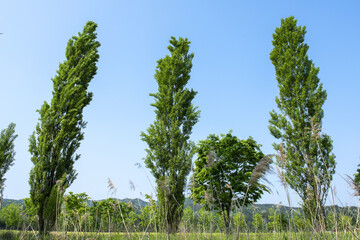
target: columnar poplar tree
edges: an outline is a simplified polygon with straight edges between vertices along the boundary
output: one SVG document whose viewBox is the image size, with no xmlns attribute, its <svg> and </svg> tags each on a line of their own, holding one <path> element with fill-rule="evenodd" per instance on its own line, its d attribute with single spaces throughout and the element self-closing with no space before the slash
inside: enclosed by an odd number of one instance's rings
<svg viewBox="0 0 360 240">
<path fill-rule="evenodd" d="M 4 186 L 6 178 L 4 176 L 9 169 L 14 163 L 15 152 L 14 147 L 14 142 L 17 136 L 15 133 L 15 125 L 14 123 L 10 123 L 8 127 L 5 129 L 1 131 L 0 136 L 0 208 L 3 197 L 3 193 L 5 185 Z"/>
<path fill-rule="evenodd" d="M 155 107 L 156 119 L 152 125 L 147 129 L 147 133 L 141 132 L 142 140 L 148 144 L 147 155 L 145 159 L 145 164 L 151 171 L 156 180 L 157 186 L 157 196 L 159 203 L 160 214 L 165 224 L 166 232 L 171 233 L 177 231 L 183 212 L 184 196 L 184 191 L 186 184 L 186 180 L 191 168 L 191 163 L 195 150 L 194 144 L 189 140 L 193 126 L 197 123 L 200 112 L 193 106 L 192 101 L 197 93 L 185 87 L 189 80 L 192 66 L 193 53 L 188 54 L 190 42 L 187 39 L 171 37 L 168 49 L 171 55 L 159 60 L 154 77 L 158 84 L 158 92 L 149 96 L 155 97 L 155 102 L 151 106 Z"/>
<path fill-rule="evenodd" d="M 302 200 L 302 205 L 306 214 L 311 220 L 317 230 L 325 230 L 324 206 L 335 169 L 335 157 L 332 153 L 332 141 L 329 135 L 321 133 L 323 113 L 322 108 L 327 96 L 317 75 L 319 70 L 308 57 L 307 52 L 309 47 L 304 41 L 306 31 L 305 27 L 297 26 L 293 16 L 282 20 L 280 28 L 276 28 L 272 43 L 274 47 L 270 54 L 270 58 L 274 66 L 279 89 L 279 96 L 275 99 L 280 112 L 270 111 L 271 116 L 269 130 L 274 137 L 280 140 L 281 144 L 274 144 L 275 149 L 281 152 L 278 164 L 282 168 L 285 179 L 291 187 L 298 193 Z"/>
<path fill-rule="evenodd" d="M 52 79 L 53 83 L 52 99 L 50 104 L 44 102 L 42 106 L 38 111 L 40 115 L 36 130 L 30 137 L 30 141 L 29 150 L 32 156 L 31 160 L 34 165 L 30 173 L 30 198 L 39 218 L 39 227 L 41 233 L 49 231 L 54 224 L 58 209 L 57 204 L 61 199 L 66 188 L 70 186 L 75 179 L 76 175 L 73 165 L 80 157 L 76 152 L 85 135 L 81 130 L 85 128 L 86 123 L 83 119 L 83 108 L 88 105 L 92 99 L 92 93 L 87 90 L 90 82 L 96 73 L 97 69 L 96 63 L 99 59 L 98 48 L 100 44 L 96 39 L 96 32 L 97 24 L 91 21 L 86 23 L 83 32 L 71 38 L 68 42 L 66 50 L 66 60 L 60 64 L 56 76 Z"/>
</svg>

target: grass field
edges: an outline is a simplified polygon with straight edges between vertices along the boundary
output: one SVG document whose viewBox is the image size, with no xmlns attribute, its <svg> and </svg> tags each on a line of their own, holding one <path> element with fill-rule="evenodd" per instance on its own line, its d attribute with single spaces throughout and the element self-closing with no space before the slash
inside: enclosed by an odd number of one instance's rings
<svg viewBox="0 0 360 240">
<path fill-rule="evenodd" d="M 192 233 L 167 235 L 166 233 L 143 233 L 139 232 L 130 234 L 124 233 L 92 233 L 60 232 L 52 232 L 44 238 L 41 238 L 36 231 L 32 231 L 6 230 L 0 230 L 0 239 L 9 240 L 18 239 L 35 240 L 40 239 L 53 240 L 57 239 L 80 240 L 90 240 L 94 239 L 103 240 L 128 239 L 161 240 L 175 240 L 186 239 L 193 240 L 191 239 L 202 240 L 208 239 L 215 240 L 220 240 L 222 239 L 227 240 L 237 239 L 236 234 L 226 235 L 222 233 Z M 310 232 L 284 232 L 280 233 L 240 233 L 238 237 L 239 240 L 266 240 L 289 239 L 305 240 L 312 239 L 337 239 L 342 240 L 359 239 L 359 235 L 348 232 L 328 232 L 324 235 Z"/>
</svg>

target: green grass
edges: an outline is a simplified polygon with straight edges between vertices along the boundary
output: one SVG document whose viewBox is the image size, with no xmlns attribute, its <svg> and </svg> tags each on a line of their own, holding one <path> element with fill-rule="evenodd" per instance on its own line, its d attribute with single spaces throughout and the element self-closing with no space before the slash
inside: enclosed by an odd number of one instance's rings
<svg viewBox="0 0 360 240">
<path fill-rule="evenodd" d="M 13 240 L 17 239 L 32 240 L 36 240 L 40 239 L 49 240 L 65 239 L 70 240 L 84 240 L 91 239 L 102 240 L 129 239 L 160 240 L 181 240 L 179 239 L 199 240 L 212 239 L 210 240 L 232 239 L 236 239 L 236 235 L 233 234 L 228 236 L 222 233 L 198 233 L 194 232 L 192 233 L 168 235 L 165 233 L 131 233 L 131 237 L 126 233 L 91 233 L 61 232 L 53 232 L 41 239 L 37 232 L 33 231 L 5 230 L 0 230 L 0 240 Z M 291 232 L 283 232 L 281 233 L 240 233 L 239 238 L 241 240 L 263 240 L 294 239 L 299 240 L 322 239 L 339 239 L 344 240 L 349 239 L 359 239 L 351 233 L 347 232 L 341 232 L 336 235 L 335 233 L 328 232 L 324 235 L 320 234 L 316 234 L 309 232 L 301 232 L 297 233 Z"/>
</svg>

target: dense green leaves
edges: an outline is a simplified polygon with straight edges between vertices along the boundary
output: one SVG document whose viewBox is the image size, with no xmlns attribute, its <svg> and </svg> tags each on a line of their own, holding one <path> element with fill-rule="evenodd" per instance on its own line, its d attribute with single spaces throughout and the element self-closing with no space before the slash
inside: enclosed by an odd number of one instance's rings
<svg viewBox="0 0 360 240">
<path fill-rule="evenodd" d="M 270 132 L 273 136 L 281 141 L 281 144 L 274 144 L 276 150 L 280 151 L 282 156 L 278 160 L 278 165 L 283 169 L 283 173 L 287 182 L 299 195 L 303 202 L 304 209 L 308 216 L 313 216 L 314 223 L 321 219 L 324 228 L 322 207 L 325 204 L 326 198 L 335 169 L 335 157 L 332 153 L 332 141 L 329 136 L 321 132 L 322 124 L 322 119 L 324 114 L 322 108 L 327 96 L 326 92 L 323 88 L 317 75 L 319 70 L 308 57 L 307 52 L 309 48 L 304 41 L 306 31 L 304 27 L 296 26 L 296 20 L 292 17 L 284 19 L 282 19 L 280 28 L 276 28 L 272 43 L 274 47 L 270 54 L 270 58 L 274 66 L 279 89 L 279 96 L 275 99 L 279 112 L 274 111 L 270 112 L 269 128 Z"/>
<path fill-rule="evenodd" d="M 156 180 L 157 186 L 157 195 L 159 202 L 161 215 L 165 221 L 165 227 L 168 232 L 175 232 L 182 217 L 182 209 L 185 199 L 183 191 L 186 185 L 186 178 L 190 171 L 192 158 L 194 154 L 194 145 L 189 139 L 193 126 L 197 123 L 200 112 L 193 106 L 192 101 L 196 95 L 195 91 L 187 89 L 186 85 L 190 79 L 190 75 L 194 54 L 189 52 L 190 43 L 187 39 L 171 37 L 168 49 L 171 54 L 159 60 L 154 77 L 158 84 L 158 92 L 150 95 L 156 100 L 152 105 L 155 109 L 156 119 L 145 132 L 141 133 L 142 140 L 148 144 L 147 155 L 145 159 L 145 164 L 151 171 Z"/>
<path fill-rule="evenodd" d="M 66 213 L 75 223 L 75 219 L 78 218 L 83 215 L 87 212 L 88 203 L 86 202 L 91 198 L 85 193 L 74 194 L 73 192 L 69 192 L 69 194 L 64 197 L 64 205 Z"/>
<path fill-rule="evenodd" d="M 220 137 L 215 135 L 209 135 L 206 140 L 200 141 L 197 151 L 198 156 L 195 162 L 195 166 L 191 191 L 191 197 L 198 202 L 204 205 L 208 209 L 215 210 L 222 213 L 226 226 L 230 227 L 230 211 L 237 206 L 247 205 L 258 200 L 266 189 L 266 187 L 258 182 L 258 180 L 250 184 L 250 180 L 255 168 L 264 156 L 260 149 L 260 147 L 251 137 L 246 140 L 241 140 L 229 133 Z"/>
<path fill-rule="evenodd" d="M 270 231 L 275 232 L 279 232 L 287 229 L 288 222 L 289 222 L 284 213 L 282 212 L 278 212 L 277 208 L 276 210 L 270 207 L 269 212 L 269 217 L 268 215 L 269 221 L 267 227 Z"/>
<path fill-rule="evenodd" d="M 72 37 L 67 44 L 66 53 L 66 60 L 59 65 L 59 69 L 56 76 L 52 79 L 53 83 L 52 99 L 50 104 L 45 102 L 38 111 L 40 115 L 36 130 L 30 137 L 30 141 L 29 150 L 32 156 L 31 160 L 34 165 L 30 173 L 30 195 L 33 203 L 37 210 L 39 221 L 40 231 L 44 231 L 50 230 L 55 221 L 56 201 L 60 201 L 63 193 L 66 188 L 72 184 L 76 177 L 75 169 L 73 167 L 75 161 L 79 159 L 80 155 L 76 153 L 81 141 L 84 137 L 82 130 L 87 125 L 83 118 L 83 110 L 90 102 L 92 98 L 92 93 L 87 91 L 90 82 L 96 73 L 97 69 L 96 63 L 99 59 L 98 48 L 100 44 L 96 39 L 96 35 L 95 31 L 97 26 L 94 22 L 88 22 L 85 26 L 82 33 L 77 36 Z"/>
<path fill-rule="evenodd" d="M 93 226 L 95 229 L 99 229 L 103 231 L 115 231 L 120 228 L 124 231 L 126 231 L 125 221 L 128 217 L 128 216 L 132 209 L 129 205 L 123 202 L 119 202 L 119 201 L 112 198 L 108 198 L 108 199 L 100 201 L 93 201 L 93 205 L 90 210 L 90 214 L 92 218 Z"/>
<path fill-rule="evenodd" d="M 3 195 L 5 180 L 6 180 L 5 175 L 6 173 L 9 169 L 14 163 L 15 152 L 14 147 L 14 142 L 17 136 L 15 133 L 15 124 L 11 123 L 7 128 L 1 131 L 0 136 L 0 207 Z"/>
<path fill-rule="evenodd" d="M 7 228 L 18 229 L 22 226 L 21 225 L 24 221 L 23 213 L 23 209 L 22 206 L 13 203 L 6 206 L 0 210 L 0 221 L 4 222 L 5 223 Z"/>
</svg>

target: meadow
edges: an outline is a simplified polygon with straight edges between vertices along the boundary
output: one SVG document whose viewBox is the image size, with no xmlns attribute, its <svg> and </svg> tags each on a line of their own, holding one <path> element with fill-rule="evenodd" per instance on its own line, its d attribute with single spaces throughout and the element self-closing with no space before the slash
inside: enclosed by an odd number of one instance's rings
<svg viewBox="0 0 360 240">
<path fill-rule="evenodd" d="M 326 217 L 326 231 L 316 231 L 310 222 L 304 215 L 301 208 L 295 208 L 278 205 L 262 204 L 254 204 L 241 209 L 234 209 L 231 214 L 231 232 L 227 234 L 222 216 L 215 211 L 210 211 L 188 199 L 186 201 L 182 219 L 178 231 L 172 234 L 163 231 L 165 223 L 161 220 L 156 202 L 149 197 L 148 202 L 137 199 L 131 199 L 121 200 L 113 198 L 99 201 L 90 201 L 88 196 L 84 193 L 78 194 L 70 193 L 65 196 L 57 217 L 54 229 L 46 235 L 40 235 L 38 231 L 38 218 L 25 207 L 26 201 L 13 201 L 5 200 L 0 213 L 0 225 L 3 229 L 0 233 L 0 239 L 75 239 L 101 239 L 168 239 L 211 239 L 215 240 L 220 239 L 300 239 L 360 239 L 359 208 L 355 207 L 347 207 L 329 206 L 325 207 Z"/>
</svg>

